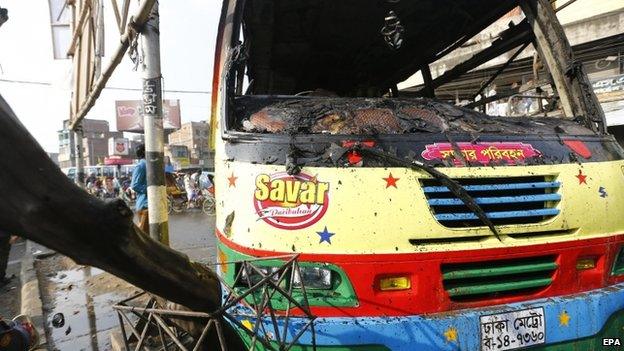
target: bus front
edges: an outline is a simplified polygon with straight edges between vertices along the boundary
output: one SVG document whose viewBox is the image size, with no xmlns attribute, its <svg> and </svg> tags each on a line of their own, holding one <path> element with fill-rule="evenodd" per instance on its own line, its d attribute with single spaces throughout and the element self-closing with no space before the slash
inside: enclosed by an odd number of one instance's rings
<svg viewBox="0 0 624 351">
<path fill-rule="evenodd" d="M 624 220 L 623 216 L 624 151 L 604 129 L 604 122 L 580 115 L 565 117 L 566 92 L 560 88 L 552 111 L 545 116 L 498 117 L 433 99 L 405 94 L 395 86 L 519 5 L 519 1 L 376 1 L 224 0 L 215 59 L 212 120 L 216 175 L 215 179 L 219 270 L 230 291 L 243 296 L 236 325 L 247 344 L 262 338 L 265 348 L 293 343 L 294 350 L 450 350 L 507 350 L 530 347 L 546 350 L 601 349 L 604 338 L 621 338 L 624 325 Z M 256 288 L 269 280 L 276 282 L 270 295 Z M 529 25 L 528 43 L 538 36 L 535 26 Z M 503 36 L 511 49 L 521 44 Z M 526 2 L 531 6 L 544 5 L 543 0 Z"/>
</svg>

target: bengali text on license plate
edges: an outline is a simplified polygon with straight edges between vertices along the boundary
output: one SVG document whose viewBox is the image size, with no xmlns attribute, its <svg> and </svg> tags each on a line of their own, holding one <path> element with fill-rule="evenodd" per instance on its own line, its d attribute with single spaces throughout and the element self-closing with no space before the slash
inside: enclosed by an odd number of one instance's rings
<svg viewBox="0 0 624 351">
<path fill-rule="evenodd" d="M 544 343 L 545 341 L 545 320 L 543 307 L 524 310 L 480 316 L 481 351 L 500 350 L 511 350 Z"/>
</svg>

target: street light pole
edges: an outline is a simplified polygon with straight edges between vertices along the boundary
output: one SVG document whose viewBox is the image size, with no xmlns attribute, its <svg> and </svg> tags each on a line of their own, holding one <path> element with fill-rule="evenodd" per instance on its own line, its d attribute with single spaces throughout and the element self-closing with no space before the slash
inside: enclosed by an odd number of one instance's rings
<svg viewBox="0 0 624 351">
<path fill-rule="evenodd" d="M 143 74 L 143 106 L 147 171 L 149 232 L 151 238 L 167 245 L 169 245 L 167 202 L 164 167 L 164 140 L 162 94 L 160 56 L 159 23 L 158 1 L 155 1 L 148 20 L 142 30 L 142 42 L 144 55 Z"/>
</svg>

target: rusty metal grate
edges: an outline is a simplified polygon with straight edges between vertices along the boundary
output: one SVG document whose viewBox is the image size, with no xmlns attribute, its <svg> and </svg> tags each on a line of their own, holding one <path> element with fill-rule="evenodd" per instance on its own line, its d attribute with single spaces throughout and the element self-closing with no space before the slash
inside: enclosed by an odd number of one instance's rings
<svg viewBox="0 0 624 351">
<path fill-rule="evenodd" d="M 241 331 L 250 350 L 256 350 L 259 343 L 261 349 L 286 351 L 291 349 L 306 331 L 311 334 L 311 345 L 305 345 L 312 350 L 316 350 L 314 322 L 316 318 L 310 311 L 305 286 L 300 285 L 301 296 L 294 298 L 292 288 L 285 290 L 281 286 L 295 286 L 292 281 L 296 275 L 301 273 L 296 254 L 287 256 L 269 257 L 237 262 L 229 262 L 218 264 L 240 264 L 241 268 L 235 279 L 233 286 L 245 284 L 247 288 L 242 292 L 229 286 L 221 279 L 221 284 L 225 294 L 221 308 L 213 313 L 174 310 L 162 308 L 154 297 L 150 297 L 147 304 L 140 303 L 147 293 L 143 292 L 112 306 L 117 313 L 126 350 L 153 350 L 155 343 L 160 345 L 155 349 L 162 350 L 199 350 L 206 346 L 205 341 L 209 333 L 214 331 L 218 337 L 220 351 L 227 350 L 223 330 L 223 323 L 228 323 L 236 327 Z M 194 338 L 178 324 L 173 321 L 177 319 L 190 319 L 202 326 L 200 336 Z M 278 294 L 288 301 L 288 310 L 279 312 L 271 305 L 271 297 Z M 261 261 L 282 260 L 284 264 L 267 274 L 260 269 Z M 293 335 L 290 325 L 290 321 L 305 319 L 304 323 L 297 323 L 298 332 Z M 262 277 L 257 281 L 252 281 L 248 278 L 251 272 Z M 303 314 L 291 315 L 291 309 L 296 309 Z M 244 320 L 250 324 L 244 325 L 240 320 Z"/>
</svg>

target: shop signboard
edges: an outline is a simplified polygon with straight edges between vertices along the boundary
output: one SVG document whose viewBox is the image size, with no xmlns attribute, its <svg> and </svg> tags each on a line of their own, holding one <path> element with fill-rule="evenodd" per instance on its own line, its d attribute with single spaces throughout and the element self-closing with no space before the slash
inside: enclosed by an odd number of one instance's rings
<svg viewBox="0 0 624 351">
<path fill-rule="evenodd" d="M 619 91 L 624 91 L 624 74 L 617 76 L 599 80 L 592 83 L 593 88 L 595 93 L 598 94 L 614 92 Z"/>
<path fill-rule="evenodd" d="M 118 131 L 135 132 L 143 132 L 143 115 L 142 100 L 120 100 L 122 101 L 115 101 L 117 129 Z M 181 125 L 181 117 L 179 100 L 163 100 L 163 126 L 165 130 L 172 130 L 179 129 Z"/>
<path fill-rule="evenodd" d="M 129 140 L 126 138 L 109 138 L 108 143 L 108 152 L 109 156 L 127 156 L 130 154 L 129 149 Z"/>
</svg>

